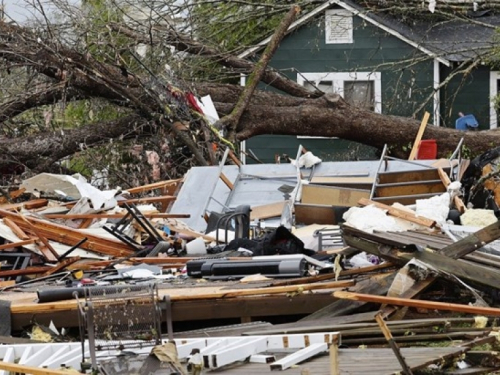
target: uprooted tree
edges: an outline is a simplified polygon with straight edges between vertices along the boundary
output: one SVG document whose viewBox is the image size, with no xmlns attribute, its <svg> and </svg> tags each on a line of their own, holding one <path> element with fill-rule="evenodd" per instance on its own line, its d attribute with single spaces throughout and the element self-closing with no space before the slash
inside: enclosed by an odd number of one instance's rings
<svg viewBox="0 0 500 375">
<path fill-rule="evenodd" d="M 101 159 L 108 163 L 110 156 L 126 151 L 157 171 L 154 178 L 173 178 L 183 174 L 190 165 L 208 165 L 217 163 L 217 152 L 226 147 L 237 148 L 238 142 L 260 134 L 302 135 L 336 137 L 380 148 L 388 144 L 402 157 L 406 151 L 397 146 L 413 143 L 421 120 L 379 114 L 347 104 L 339 95 L 308 90 L 271 69 L 263 69 L 263 60 L 256 63 L 241 59 L 210 45 L 188 28 L 183 33 L 173 26 L 175 22 L 165 16 L 144 18 L 132 23 L 132 10 L 116 7 L 99 20 L 91 16 L 91 11 L 101 14 L 106 2 L 88 1 L 85 15 L 72 22 L 51 23 L 45 12 L 41 22 L 29 27 L 6 21 L 0 23 L 0 75 L 3 88 L 0 115 L 3 136 L 0 140 L 0 170 L 7 172 L 26 170 L 37 172 L 66 169 L 73 170 L 81 161 L 87 169 L 101 169 L 80 156 L 99 147 L 109 151 Z M 454 150 L 462 136 L 470 150 L 476 154 L 500 143 L 500 132 L 486 131 L 464 133 L 428 125 L 424 136 L 438 140 L 440 155 L 447 155 Z M 188 67 L 208 62 L 225 67 L 226 83 L 213 79 L 211 74 L 194 75 Z M 244 90 L 233 78 L 253 72 L 258 80 L 281 91 Z M 211 123 L 200 111 L 195 97 L 210 95 L 222 120 Z M 118 159 L 116 181 L 122 180 L 124 185 L 145 182 L 132 178 L 126 170 L 130 165 L 121 155 Z M 296 8 L 281 25 L 286 27 L 296 14 Z M 128 140 L 132 141 L 125 149 L 119 149 Z M 283 36 L 276 33 L 275 44 Z M 73 164 L 61 162 L 70 158 Z M 136 163 L 137 170 L 145 167 Z M 74 15 L 75 8 L 67 12 Z"/>
</svg>

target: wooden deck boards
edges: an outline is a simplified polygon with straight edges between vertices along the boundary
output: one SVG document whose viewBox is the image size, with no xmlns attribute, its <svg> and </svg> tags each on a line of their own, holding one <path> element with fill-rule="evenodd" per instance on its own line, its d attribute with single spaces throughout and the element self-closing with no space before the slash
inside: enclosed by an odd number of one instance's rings
<svg viewBox="0 0 500 375">
<path fill-rule="evenodd" d="M 376 349 L 339 349 L 339 362 L 341 375 L 361 375 L 365 374 L 374 375 L 388 375 L 401 372 L 401 367 L 394 354 L 390 348 L 378 348 Z M 435 348 L 402 348 L 401 351 L 403 356 L 412 370 L 419 368 L 423 368 L 433 363 L 438 362 L 445 358 L 457 356 L 467 350 L 463 348 L 451 347 Z M 314 358 L 306 362 L 285 370 L 287 375 L 301 375 L 306 368 L 311 375 L 330 375 L 328 355 L 322 355 Z M 220 373 L 226 375 L 257 375 L 276 374 L 277 370 L 271 372 L 269 364 L 243 363 L 245 364 L 237 364 L 232 367 L 211 371 L 211 373 Z"/>
</svg>

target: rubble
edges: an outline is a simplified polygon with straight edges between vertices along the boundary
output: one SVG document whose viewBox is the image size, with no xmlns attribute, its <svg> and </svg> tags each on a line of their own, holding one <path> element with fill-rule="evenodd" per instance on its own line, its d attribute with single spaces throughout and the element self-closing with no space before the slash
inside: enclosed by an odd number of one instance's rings
<svg viewBox="0 0 500 375">
<path fill-rule="evenodd" d="M 127 305 L 138 302 L 131 295 L 126 305 L 117 290 L 155 286 L 154 299 L 169 334 L 157 347 L 140 353 L 146 357 L 114 362 L 107 356 L 100 365 L 108 371 L 117 366 L 163 366 L 161 361 L 146 358 L 152 353 L 158 354 L 168 342 L 176 344 L 181 365 L 175 361 L 174 367 L 194 365 L 230 373 L 236 362 L 263 370 L 306 371 L 313 363 L 348 371 L 352 356 L 379 356 L 382 349 L 363 348 L 359 346 L 390 345 L 383 354 L 389 358 L 376 373 L 442 371 L 458 366 L 483 374 L 500 368 L 500 359 L 496 353 L 500 294 L 500 225 L 496 201 L 494 152 L 472 162 L 465 172 L 463 160 L 399 160 L 382 156 L 380 161 L 323 162 L 309 152 L 297 157 L 298 163 L 273 165 L 247 165 L 237 164 L 192 168 L 183 180 L 164 181 L 123 191 L 119 188 L 101 191 L 75 176 L 41 175 L 25 181 L 0 206 L 0 261 L 0 314 L 8 316 L 1 327 L 6 336 L 37 331 L 50 321 L 54 331 L 78 326 L 78 314 L 89 307 L 80 300 L 89 298 L 89 291 L 106 290 L 109 308 L 115 303 L 126 312 L 109 317 L 127 316 Z M 222 319 L 238 319 L 242 324 L 222 346 L 241 344 L 240 357 L 211 349 L 208 341 L 185 347 L 190 330 L 178 330 L 180 323 Z M 310 335 L 331 333 L 339 341 L 310 343 L 284 355 L 274 348 L 261 347 L 257 335 L 273 341 L 279 334 Z M 420 345 L 445 341 L 447 347 L 432 354 Z M 277 320 L 274 324 L 246 326 L 256 319 Z M 37 366 L 26 355 L 15 366 Z M 215 338 L 226 330 L 222 327 L 205 334 Z M 373 362 L 357 365 L 373 373 Z M 7 354 L 1 363 L 15 367 Z M 48 368 L 59 369 L 62 365 L 53 360 Z M 277 321 L 291 318 L 303 316 L 293 323 Z M 88 352 L 81 352 L 78 361 L 84 362 Z M 478 192 L 482 194 L 483 207 L 479 205 Z M 476 350 L 486 345 L 492 350 Z M 429 360 L 421 361 L 423 352 Z"/>
</svg>

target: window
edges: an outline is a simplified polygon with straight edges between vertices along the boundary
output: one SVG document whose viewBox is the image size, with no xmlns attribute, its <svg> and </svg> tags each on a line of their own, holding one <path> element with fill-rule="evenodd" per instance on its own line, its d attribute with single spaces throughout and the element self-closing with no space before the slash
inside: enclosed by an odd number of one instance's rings
<svg viewBox="0 0 500 375">
<path fill-rule="evenodd" d="M 335 9 L 333 10 L 327 10 L 325 13 L 325 44 L 342 44 L 353 43 L 353 16 L 351 12 L 346 10 Z"/>
<path fill-rule="evenodd" d="M 297 77 L 297 82 L 307 88 L 313 90 L 315 86 L 325 93 L 339 93 L 348 103 L 381 113 L 382 108 L 381 97 L 381 76 L 379 72 L 353 72 L 349 73 L 341 72 L 336 73 L 299 73 Z"/>
<path fill-rule="evenodd" d="M 358 107 L 361 107 L 373 111 L 374 109 L 374 88 L 373 81 L 344 81 L 344 98 L 348 103 Z"/>
<path fill-rule="evenodd" d="M 349 103 L 353 105 L 360 106 L 381 114 L 382 107 L 381 96 L 381 80 L 379 72 L 356 72 L 348 73 L 341 72 L 337 73 L 299 73 L 297 77 L 297 82 L 312 91 L 316 87 L 326 93 L 338 93 Z M 299 138 L 326 138 L 322 137 L 299 136 Z"/>
</svg>

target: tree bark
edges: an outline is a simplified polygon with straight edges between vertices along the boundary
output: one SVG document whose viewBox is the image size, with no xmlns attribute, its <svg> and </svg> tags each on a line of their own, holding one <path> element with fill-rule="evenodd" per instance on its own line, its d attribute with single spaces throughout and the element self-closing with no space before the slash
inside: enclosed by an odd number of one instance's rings
<svg viewBox="0 0 500 375">
<path fill-rule="evenodd" d="M 5 62 L 31 68 L 54 83 L 42 92 L 29 92 L 13 101 L 0 105 L 0 120 L 5 121 L 26 110 L 61 98 L 63 92 L 73 97 L 87 98 L 92 97 L 104 99 L 129 111 L 131 115 L 112 122 L 89 124 L 76 129 L 64 130 L 64 134 L 57 132 L 47 132 L 35 134 L 22 138 L 0 139 L 0 169 L 18 163 L 36 171 L 46 170 L 50 164 L 81 150 L 81 145 L 92 147 L 112 138 L 127 138 L 140 135 L 150 135 L 150 130 L 159 124 L 170 127 L 171 132 L 175 133 L 172 124 L 176 121 L 189 123 L 193 118 L 185 98 L 168 86 L 152 87 L 145 85 L 141 78 L 130 73 L 124 75 L 119 66 L 103 63 L 91 57 L 49 41 L 41 43 L 31 30 L 0 22 L 0 55 Z M 419 120 L 378 114 L 347 104 L 339 95 L 331 94 L 315 98 L 299 93 L 295 96 L 256 90 L 253 95 L 236 128 L 235 139 L 241 141 L 260 134 L 299 135 L 336 137 L 380 148 L 388 143 L 391 154 L 400 157 L 407 157 L 419 126 Z M 496 131 L 463 132 L 433 126 L 429 124 L 424 134 L 424 139 L 436 139 L 438 146 L 438 156 L 446 157 L 455 149 L 460 139 L 465 138 L 464 143 L 471 153 L 478 154 L 500 144 L 500 133 Z M 189 85 L 200 95 L 211 95 L 220 115 L 226 115 L 231 112 L 243 88 L 237 85 L 196 82 Z M 289 93 L 296 92 L 297 84 L 290 80 L 282 79 L 280 88 Z M 184 134 L 184 141 L 191 148 L 195 147 L 195 132 Z M 197 156 L 199 164 L 203 165 L 203 154 Z M 234 64 L 244 60 L 232 59 Z"/>
</svg>

